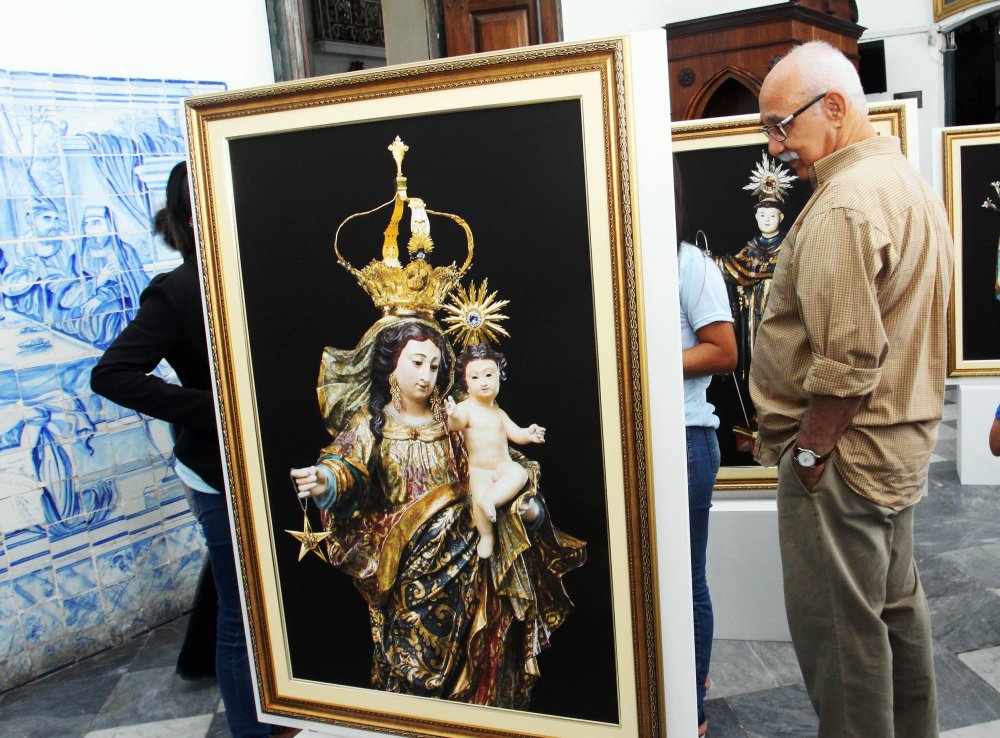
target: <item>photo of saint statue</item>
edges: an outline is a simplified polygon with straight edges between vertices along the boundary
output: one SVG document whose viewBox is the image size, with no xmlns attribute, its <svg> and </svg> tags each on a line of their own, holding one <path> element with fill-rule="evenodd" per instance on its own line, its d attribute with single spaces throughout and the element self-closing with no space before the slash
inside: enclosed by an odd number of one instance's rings
<svg viewBox="0 0 1000 738">
<path fill-rule="evenodd" d="M 749 392 L 748 380 L 757 330 L 763 317 L 784 233 L 781 229 L 784 218 L 784 201 L 796 177 L 776 160 L 771 160 L 765 151 L 751 174 L 749 184 L 745 186 L 757 200 L 753 207 L 758 232 L 736 253 L 716 256 L 716 261 L 729 288 L 731 305 L 735 321 L 739 353 L 738 364 L 734 374 L 735 386 L 745 422 L 733 426 L 737 449 L 742 452 L 753 453 L 757 430 L 756 418 Z"/>
<path fill-rule="evenodd" d="M 726 467 L 760 469 L 753 454 L 756 435 L 755 410 L 749 392 L 748 379 L 756 333 L 764 314 L 783 239 L 807 200 L 811 190 L 808 182 L 800 182 L 787 166 L 769 155 L 765 146 L 756 144 L 731 147 L 679 150 L 674 152 L 686 186 L 684 216 L 692 232 L 700 231 L 697 241 L 718 265 L 727 285 L 739 352 L 737 367 L 731 374 L 715 376 L 707 391 L 707 399 L 720 419 L 718 433 L 723 482 Z"/>
</svg>

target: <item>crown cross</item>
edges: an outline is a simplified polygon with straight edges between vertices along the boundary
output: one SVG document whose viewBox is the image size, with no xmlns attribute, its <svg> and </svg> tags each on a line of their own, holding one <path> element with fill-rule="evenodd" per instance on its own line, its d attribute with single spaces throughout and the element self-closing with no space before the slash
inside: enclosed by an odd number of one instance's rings
<svg viewBox="0 0 1000 738">
<path fill-rule="evenodd" d="M 392 154 L 397 166 L 397 177 L 402 177 L 402 162 L 406 152 L 409 150 L 409 146 L 402 141 L 398 135 L 388 147 L 388 149 Z"/>
</svg>

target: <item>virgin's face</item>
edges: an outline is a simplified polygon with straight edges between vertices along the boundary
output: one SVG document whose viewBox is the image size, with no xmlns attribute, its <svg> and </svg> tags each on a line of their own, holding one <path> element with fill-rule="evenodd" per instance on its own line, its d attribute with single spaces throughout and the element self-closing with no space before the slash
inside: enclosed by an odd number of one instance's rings
<svg viewBox="0 0 1000 738">
<path fill-rule="evenodd" d="M 400 354 L 395 368 L 392 373 L 398 384 L 401 397 L 409 403 L 419 406 L 427 406 L 436 383 L 441 360 L 440 350 L 432 340 L 419 341 L 409 340 Z"/>
</svg>

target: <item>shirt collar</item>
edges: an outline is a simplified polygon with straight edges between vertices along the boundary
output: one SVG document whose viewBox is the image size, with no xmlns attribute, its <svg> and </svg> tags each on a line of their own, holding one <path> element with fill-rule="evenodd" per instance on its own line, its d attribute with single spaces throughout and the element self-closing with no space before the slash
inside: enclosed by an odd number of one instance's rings
<svg viewBox="0 0 1000 738">
<path fill-rule="evenodd" d="M 863 159 L 873 156 L 880 155 L 901 154 L 900 139 L 890 136 L 877 136 L 859 142 L 834 152 L 814 163 L 809 169 L 809 176 L 814 190 L 818 187 Z"/>
</svg>

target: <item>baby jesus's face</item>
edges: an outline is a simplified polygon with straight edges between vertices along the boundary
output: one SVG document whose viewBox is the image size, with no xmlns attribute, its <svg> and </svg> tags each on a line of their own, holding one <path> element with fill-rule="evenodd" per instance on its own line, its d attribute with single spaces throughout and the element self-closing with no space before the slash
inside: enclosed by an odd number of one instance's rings
<svg viewBox="0 0 1000 738">
<path fill-rule="evenodd" d="M 491 359 L 478 359 L 470 362 L 466 367 L 464 380 L 470 397 L 481 402 L 492 402 L 498 394 L 500 381 L 499 369 L 496 362 Z"/>
</svg>

